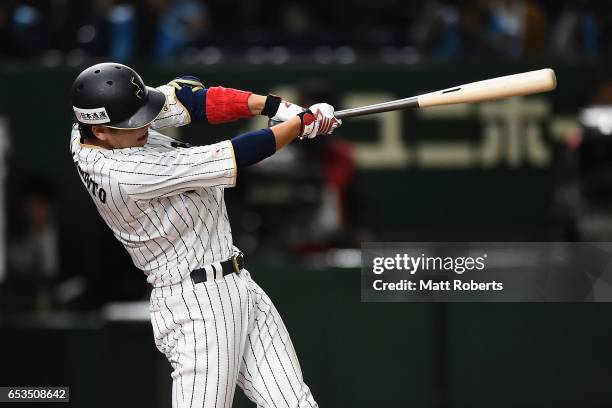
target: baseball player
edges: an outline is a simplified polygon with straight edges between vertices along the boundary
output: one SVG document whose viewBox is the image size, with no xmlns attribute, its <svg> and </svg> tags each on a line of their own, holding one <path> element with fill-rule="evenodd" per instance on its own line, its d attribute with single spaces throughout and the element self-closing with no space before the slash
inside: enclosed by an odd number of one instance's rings
<svg viewBox="0 0 612 408">
<path fill-rule="evenodd" d="M 172 407 L 231 407 L 237 383 L 258 407 L 318 407 L 304 381 L 296 354 L 283 321 L 268 296 L 253 280 L 244 266 L 243 256 L 234 245 L 224 199 L 224 188 L 234 187 L 242 169 L 268 157 L 294 139 L 329 134 L 342 123 L 334 117 L 332 105 L 317 104 L 305 109 L 272 95 L 262 96 L 249 92 L 220 87 L 205 88 L 196 77 L 181 77 L 155 89 L 146 86 L 134 70 L 118 63 L 103 63 L 88 68 L 78 75 L 72 87 L 72 103 L 76 120 L 71 133 L 70 150 L 81 179 L 104 220 L 129 253 L 135 265 L 142 270 L 153 287 L 150 300 L 150 313 L 156 346 L 166 356 L 172 367 Z M 283 123 L 272 127 L 243 134 L 216 144 L 192 147 L 159 133 L 159 129 L 202 121 L 216 124 L 253 116 L 260 113 Z"/>
</svg>

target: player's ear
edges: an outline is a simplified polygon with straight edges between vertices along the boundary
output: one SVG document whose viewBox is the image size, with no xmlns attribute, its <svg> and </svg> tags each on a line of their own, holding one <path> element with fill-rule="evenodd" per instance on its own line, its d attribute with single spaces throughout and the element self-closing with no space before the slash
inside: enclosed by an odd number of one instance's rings
<svg viewBox="0 0 612 408">
<path fill-rule="evenodd" d="M 98 139 L 103 141 L 107 141 L 108 138 L 109 128 L 102 126 L 93 125 L 91 129 L 94 136 Z"/>
</svg>

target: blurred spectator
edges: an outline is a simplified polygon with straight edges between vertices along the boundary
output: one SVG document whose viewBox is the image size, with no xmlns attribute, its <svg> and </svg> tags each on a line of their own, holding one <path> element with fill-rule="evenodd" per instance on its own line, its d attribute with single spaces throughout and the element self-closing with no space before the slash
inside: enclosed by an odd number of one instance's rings
<svg viewBox="0 0 612 408">
<path fill-rule="evenodd" d="M 90 54 L 107 56 L 114 61 L 127 62 L 133 58 L 138 51 L 137 36 L 137 21 L 136 6 L 120 0 L 98 0 L 92 8 L 91 14 L 77 30 L 76 37 L 79 45 Z"/>
<path fill-rule="evenodd" d="M 370 52 L 372 46 L 415 47 L 427 57 L 445 60 L 471 55 L 516 58 L 545 51 L 568 56 L 576 55 L 599 56 L 606 52 L 612 36 L 610 3 L 588 0 L 556 2 L 541 0 L 430 0 L 424 2 L 400 2 L 396 0 L 380 0 L 375 4 L 366 0 L 342 1 L 326 4 L 316 2 L 307 6 L 297 1 L 250 2 L 246 0 L 148 0 L 140 2 L 129 0 L 85 0 L 77 2 L 66 0 L 4 0 L 0 6 L 0 54 L 27 58 L 41 56 L 54 49 L 67 53 L 78 47 L 88 55 L 126 62 L 141 57 L 162 61 L 182 55 L 192 47 L 211 45 L 225 47 L 239 54 L 246 48 L 255 45 L 266 47 L 279 46 L 294 47 L 295 51 L 310 53 L 305 47 L 327 46 L 331 47 L 350 46 L 358 52 Z M 325 6 L 326 13 L 316 13 L 320 6 Z"/>
<path fill-rule="evenodd" d="M 525 1 L 525 14 L 524 16 L 525 26 L 523 38 L 523 46 L 526 53 L 536 53 L 544 50 L 548 45 L 549 39 L 548 18 L 541 6 L 535 1 Z"/>
<path fill-rule="evenodd" d="M 109 7 L 106 16 L 106 23 L 108 27 L 108 54 L 111 60 L 122 62 L 128 62 L 133 56 L 136 45 L 136 15 L 133 4 L 114 4 Z"/>
<path fill-rule="evenodd" d="M 592 241 L 609 241 L 612 237 L 612 211 L 610 204 L 612 197 L 612 117 L 612 81 L 604 72 L 604 76 L 597 86 L 589 102 L 578 114 L 579 126 L 569 128 L 566 132 L 557 158 L 554 208 L 557 218 L 556 223 L 561 233 L 561 240 Z"/>
<path fill-rule="evenodd" d="M 48 31 L 47 22 L 42 12 L 36 3 L 31 5 L 27 4 L 18 4 L 11 12 L 8 23 L 10 39 L 13 43 L 13 49 L 16 55 L 23 56 L 28 56 L 40 53 L 48 48 Z"/>
<path fill-rule="evenodd" d="M 287 2 L 281 10 L 280 24 L 283 30 L 291 36 L 296 36 L 307 35 L 312 31 L 313 23 L 307 9 L 309 5 L 305 4 L 301 4 L 297 2 Z"/>
<path fill-rule="evenodd" d="M 490 3 L 490 13 L 488 25 L 488 32 L 495 38 L 499 39 L 505 51 L 505 55 L 515 58 L 520 57 L 524 52 L 541 50 L 546 44 L 546 18 L 543 11 L 538 4 L 532 1 L 524 0 L 497 0 Z"/>
<path fill-rule="evenodd" d="M 7 259 L 10 285 L 20 288 L 21 293 L 31 302 L 29 306 L 38 309 L 45 309 L 51 307 L 55 302 L 52 292 L 53 286 L 59 281 L 62 271 L 61 264 L 59 227 L 56 215 L 57 191 L 54 184 L 41 176 L 31 176 L 24 181 L 20 204 L 21 215 L 20 219 L 22 228 L 9 235 Z"/>
<path fill-rule="evenodd" d="M 413 42 L 423 50 L 425 54 L 437 59 L 441 59 L 446 60 L 457 56 L 461 49 L 460 18 L 458 11 L 455 6 L 442 4 L 435 0 L 430 0 L 425 3 L 416 19 L 411 31 L 410 36 Z"/>
<path fill-rule="evenodd" d="M 500 0 L 491 2 L 488 26 L 489 35 L 502 40 L 506 54 L 513 57 L 519 57 L 523 50 L 523 46 L 522 42 L 526 28 L 525 19 L 526 14 L 525 7 L 525 2 L 520 0 Z"/>
<path fill-rule="evenodd" d="M 153 11 L 158 17 L 158 22 L 155 37 L 155 43 L 154 56 L 157 61 L 163 61 L 178 55 L 182 50 L 188 46 L 192 46 L 202 35 L 208 27 L 209 19 L 207 9 L 203 3 L 195 0 L 180 0 L 176 1 L 162 0 L 149 0 L 149 5 Z"/>
<path fill-rule="evenodd" d="M 374 218 L 365 196 L 360 188 L 356 177 L 357 167 L 353 148 L 351 144 L 343 140 L 341 132 L 329 137 L 319 137 L 297 145 L 306 153 L 306 162 L 319 168 L 322 175 L 323 187 L 318 208 L 312 213 L 306 230 L 302 233 L 306 239 L 298 245 L 298 249 L 303 251 L 324 249 L 336 247 L 350 247 L 359 246 L 362 241 L 366 241 L 370 234 L 367 220 Z M 300 95 L 298 103 L 302 106 L 308 106 L 320 102 L 329 103 L 337 107 L 338 103 L 332 84 L 327 81 L 316 78 L 304 79 L 299 85 Z"/>
<path fill-rule="evenodd" d="M 546 14 L 537 2 L 525 0 L 478 0 L 463 2 L 460 10 L 462 22 L 462 35 L 466 42 L 462 51 L 480 56 L 492 56 L 518 58 L 525 54 L 544 50 L 548 44 L 548 24 Z"/>
<path fill-rule="evenodd" d="M 9 38 L 8 15 L 9 10 L 7 4 L 0 4 L 0 55 L 8 55 L 12 54 L 10 49 L 11 45 L 11 42 Z"/>
<path fill-rule="evenodd" d="M 599 39 L 601 32 L 600 24 L 597 19 L 587 1 L 566 1 L 564 7 L 557 20 L 552 33 L 552 48 L 558 53 L 570 57 L 581 55 L 595 57 L 600 50 Z"/>
</svg>

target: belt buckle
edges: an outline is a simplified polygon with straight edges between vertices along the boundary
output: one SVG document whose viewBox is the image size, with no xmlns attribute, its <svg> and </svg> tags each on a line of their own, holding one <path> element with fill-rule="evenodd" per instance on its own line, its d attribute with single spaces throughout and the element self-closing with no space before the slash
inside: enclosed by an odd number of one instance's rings
<svg viewBox="0 0 612 408">
<path fill-rule="evenodd" d="M 239 253 L 232 257 L 232 265 L 235 272 L 238 273 L 244 268 L 244 258 L 243 254 L 240 251 Z"/>
</svg>

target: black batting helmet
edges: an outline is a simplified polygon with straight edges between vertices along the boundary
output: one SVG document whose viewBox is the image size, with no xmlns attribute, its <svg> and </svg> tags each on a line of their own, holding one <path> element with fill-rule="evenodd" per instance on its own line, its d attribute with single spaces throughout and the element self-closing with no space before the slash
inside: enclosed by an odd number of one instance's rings
<svg viewBox="0 0 612 408">
<path fill-rule="evenodd" d="M 101 125 L 121 129 L 133 129 L 145 126 L 152 122 L 161 111 L 165 103 L 165 96 L 161 91 L 145 86 L 140 76 L 130 67 L 116 63 L 100 63 L 87 68 L 78 75 L 72 86 L 71 97 L 76 119 L 79 123 L 86 125 Z"/>
</svg>

